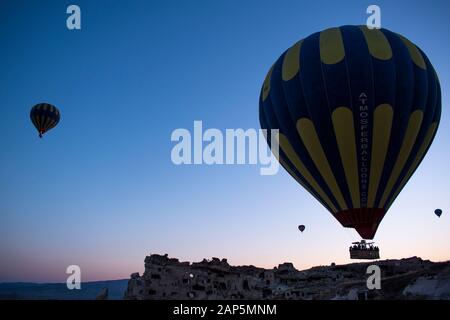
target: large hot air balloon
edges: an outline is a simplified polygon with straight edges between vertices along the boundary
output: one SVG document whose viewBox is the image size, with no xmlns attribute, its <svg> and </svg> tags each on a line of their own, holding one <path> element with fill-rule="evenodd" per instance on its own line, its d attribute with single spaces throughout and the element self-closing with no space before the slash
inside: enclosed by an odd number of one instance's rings
<svg viewBox="0 0 450 320">
<path fill-rule="evenodd" d="M 272 139 L 279 143 L 279 160 L 283 167 L 306 189 L 331 212 L 344 227 L 355 228 L 363 239 L 373 239 L 379 225 L 390 206 L 423 159 L 435 136 L 441 113 L 441 90 L 436 72 L 425 54 L 414 44 L 404 37 L 386 29 L 369 29 L 364 26 L 343 26 L 315 33 L 296 43 L 281 55 L 268 72 L 261 91 L 259 109 L 260 124 L 263 129 L 279 129 L 279 133 L 273 138 L 267 134 L 269 146 L 273 143 Z"/>
<path fill-rule="evenodd" d="M 54 106 L 50 104 L 46 103 L 39 103 L 32 108 L 30 112 L 30 118 L 32 122 L 38 131 L 39 133 L 39 137 L 42 137 L 43 134 L 53 128 L 57 125 L 60 119 L 60 113 L 58 109 Z"/>
</svg>

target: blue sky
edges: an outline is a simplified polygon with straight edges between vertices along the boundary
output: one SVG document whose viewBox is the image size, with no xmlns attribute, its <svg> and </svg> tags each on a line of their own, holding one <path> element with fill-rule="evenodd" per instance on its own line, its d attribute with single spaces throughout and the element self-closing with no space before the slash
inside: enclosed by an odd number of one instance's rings
<svg viewBox="0 0 450 320">
<path fill-rule="evenodd" d="M 228 258 L 230 263 L 271 267 L 290 260 L 300 269 L 321 264 L 349 262 L 347 248 L 350 241 L 359 240 L 355 231 L 345 229 L 282 169 L 276 176 L 260 176 L 258 166 L 174 166 L 170 159 L 172 131 L 177 128 L 193 129 L 193 120 L 202 120 L 204 128 L 258 128 L 258 100 L 261 84 L 270 66 L 283 51 L 298 40 L 325 28 L 347 24 L 365 24 L 368 1 L 47 1 L 1 1 L 0 6 L 0 130 L 0 281 L 66 281 L 65 268 L 71 264 L 81 265 L 83 281 L 129 277 L 130 272 L 143 271 L 143 259 L 147 253 L 166 253 L 184 260 L 194 261 L 214 256 Z M 378 1 L 382 15 L 382 27 L 401 33 L 417 44 L 429 57 L 440 77 L 443 99 L 441 124 L 435 140 L 426 158 L 383 220 L 376 237 L 383 258 L 397 258 L 415 255 L 434 260 L 450 259 L 450 228 L 448 186 L 450 175 L 448 160 L 450 152 L 448 102 L 450 44 L 448 38 L 450 5 L 448 1 Z M 29 119 L 29 109 L 38 102 L 54 103 L 61 111 L 62 117 L 58 127 L 39 139 Z M 66 28 L 66 7 L 71 4 L 79 4 L 82 14 L 82 30 L 70 31 Z M 437 206 L 445 211 L 439 220 L 432 213 Z M 296 228 L 299 223 L 308 228 L 301 236 Z"/>
</svg>

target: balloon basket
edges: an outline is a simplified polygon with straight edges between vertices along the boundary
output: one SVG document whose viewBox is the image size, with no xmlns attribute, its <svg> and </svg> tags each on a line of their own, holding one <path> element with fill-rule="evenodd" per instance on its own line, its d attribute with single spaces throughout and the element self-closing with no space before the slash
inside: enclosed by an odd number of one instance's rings
<svg viewBox="0 0 450 320">
<path fill-rule="evenodd" d="M 379 249 L 377 246 L 374 246 L 374 242 L 367 242 L 364 240 L 359 241 L 361 242 L 353 242 L 349 249 L 350 255 L 350 259 L 371 260 L 379 259 L 380 258 Z"/>
</svg>

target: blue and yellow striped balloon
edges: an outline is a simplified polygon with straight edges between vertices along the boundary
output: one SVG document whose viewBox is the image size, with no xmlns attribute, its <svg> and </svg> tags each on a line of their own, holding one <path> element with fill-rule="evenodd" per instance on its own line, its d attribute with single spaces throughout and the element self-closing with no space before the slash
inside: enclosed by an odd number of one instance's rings
<svg viewBox="0 0 450 320">
<path fill-rule="evenodd" d="M 34 105 L 30 112 L 30 118 L 33 124 L 38 131 L 40 138 L 46 132 L 55 127 L 58 123 L 60 119 L 60 111 L 54 106 L 50 104 L 46 103 L 41 103 Z"/>
<path fill-rule="evenodd" d="M 441 111 L 441 90 L 436 72 L 425 54 L 415 45 L 404 37 L 386 29 L 369 29 L 364 26 L 343 26 L 315 33 L 296 43 L 281 55 L 270 69 L 262 86 L 259 109 L 260 124 L 263 129 L 280 129 L 276 138 L 280 147 L 279 160 L 283 167 L 306 189 L 331 212 L 344 227 L 355 228 L 364 239 L 373 239 L 379 224 L 392 203 L 421 162 L 432 142 L 438 127 Z M 269 145 L 271 137 L 267 135 Z"/>
</svg>

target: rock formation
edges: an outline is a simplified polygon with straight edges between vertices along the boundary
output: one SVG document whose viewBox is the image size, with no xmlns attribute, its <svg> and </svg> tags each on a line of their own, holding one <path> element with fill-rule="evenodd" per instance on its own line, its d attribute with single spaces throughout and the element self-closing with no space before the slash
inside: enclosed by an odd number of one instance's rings
<svg viewBox="0 0 450 320">
<path fill-rule="evenodd" d="M 103 288 L 100 293 L 96 296 L 96 300 L 107 300 L 108 298 L 109 291 L 108 288 Z"/>
<path fill-rule="evenodd" d="M 183 262 L 165 255 L 153 254 L 145 258 L 145 273 L 141 276 L 137 273 L 132 274 L 124 299 L 289 299 L 415 299 L 419 298 L 442 299 L 450 299 L 450 262 L 435 263 L 415 257 L 401 260 L 388 260 L 342 265 L 321 266 L 302 271 L 297 271 L 291 263 L 283 263 L 272 269 L 265 269 L 252 266 L 230 266 L 225 259 L 214 258 L 195 263 Z M 381 290 L 367 290 L 367 267 L 373 264 L 379 265 L 381 272 Z"/>
</svg>

